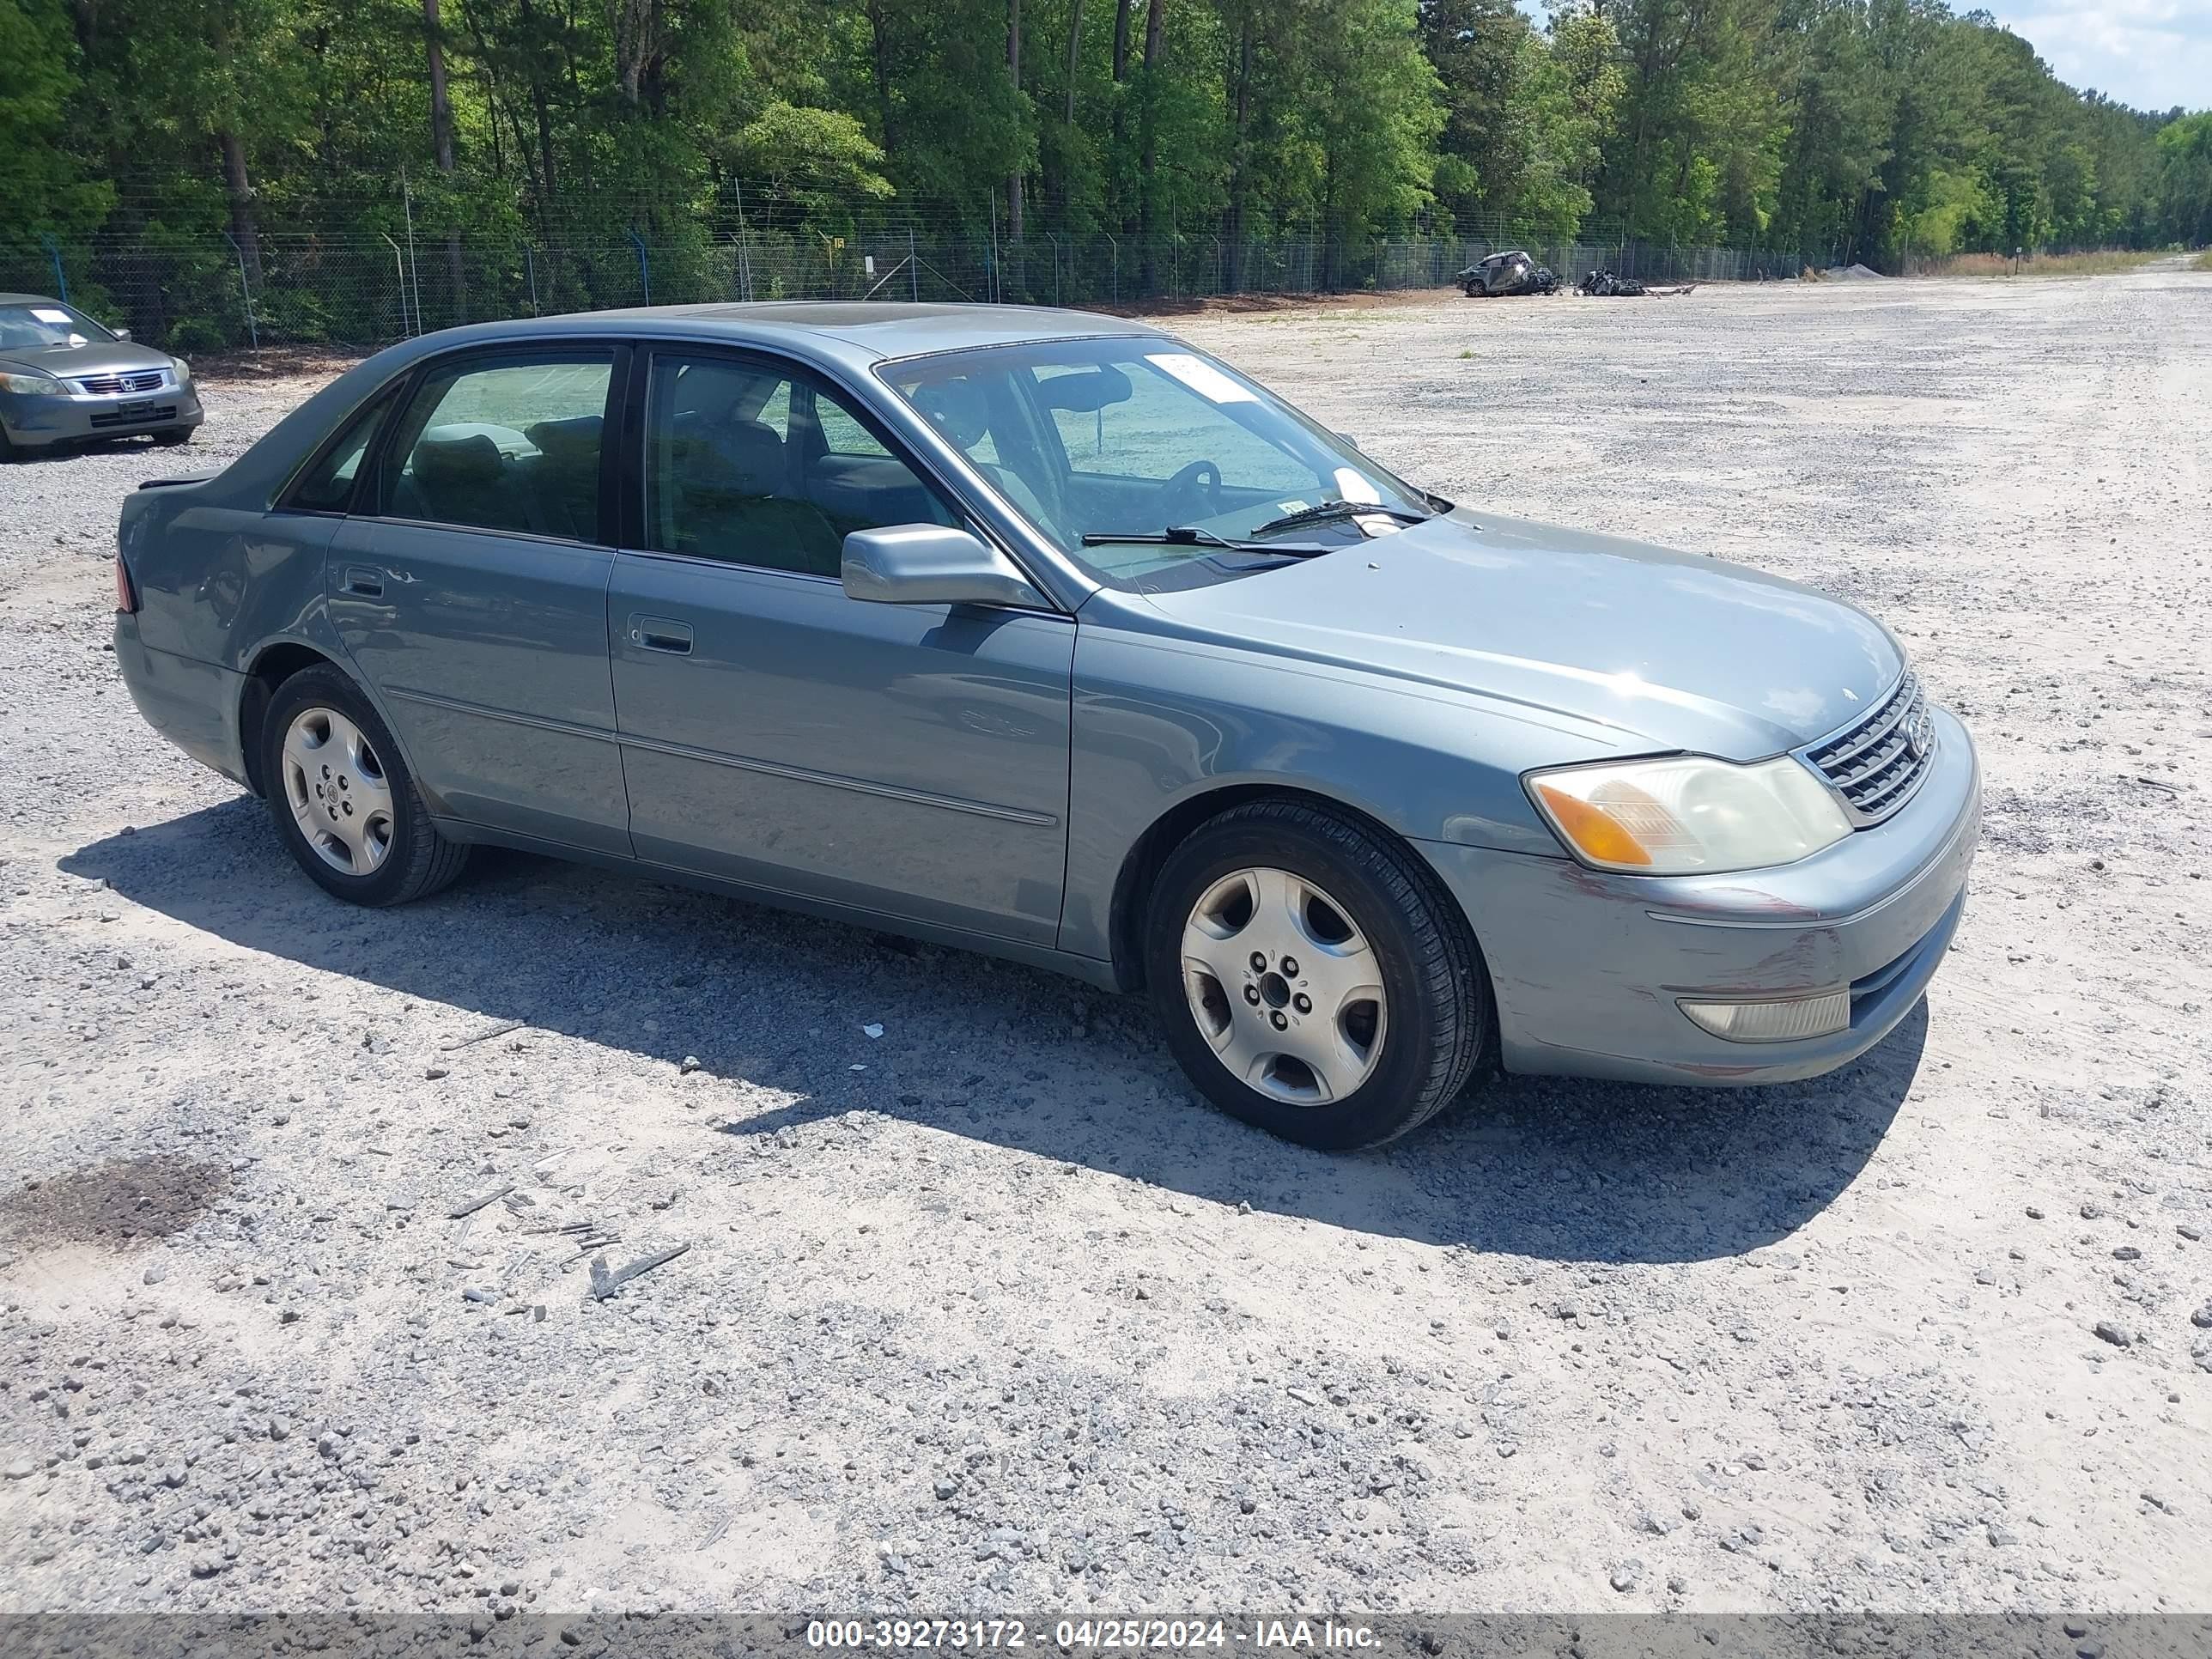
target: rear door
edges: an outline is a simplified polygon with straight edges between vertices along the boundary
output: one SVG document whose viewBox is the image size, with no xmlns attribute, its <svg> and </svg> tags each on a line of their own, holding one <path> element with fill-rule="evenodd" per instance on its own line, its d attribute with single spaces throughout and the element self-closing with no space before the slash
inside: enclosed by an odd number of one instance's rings
<svg viewBox="0 0 2212 1659">
<path fill-rule="evenodd" d="M 921 521 L 957 523 L 957 512 L 850 396 L 781 358 L 659 348 L 642 366 L 642 518 L 617 559 L 610 601 L 611 646 L 634 842 L 639 857 L 765 888 L 1000 938 L 1049 944 L 1056 936 L 1064 868 L 1074 620 L 1061 614 L 985 607 L 872 604 L 848 598 L 838 578 L 843 535 L 854 529 Z"/>
<path fill-rule="evenodd" d="M 626 854 L 630 849 L 606 643 L 606 593 L 614 563 L 605 476 L 613 459 L 604 436 L 626 352 L 622 347 L 489 350 L 436 360 L 416 375 L 379 452 L 365 495 L 334 539 L 325 564 L 331 614 L 354 661 L 380 694 L 434 812 L 532 837 Z"/>
</svg>

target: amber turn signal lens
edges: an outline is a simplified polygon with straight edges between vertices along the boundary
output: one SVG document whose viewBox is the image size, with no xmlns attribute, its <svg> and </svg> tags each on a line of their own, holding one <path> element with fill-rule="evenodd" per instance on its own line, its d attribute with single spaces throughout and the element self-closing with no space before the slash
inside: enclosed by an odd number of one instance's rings
<svg viewBox="0 0 2212 1659">
<path fill-rule="evenodd" d="M 138 610 L 138 601 L 135 588 L 121 555 L 118 554 L 113 562 L 116 608 L 118 612 L 134 614 Z"/>
<path fill-rule="evenodd" d="M 1536 787 L 1558 825 L 1583 854 L 1595 862 L 1613 865 L 1648 866 L 1653 861 L 1648 850 L 1614 819 L 1600 809 L 1564 792 L 1540 782 Z"/>
</svg>

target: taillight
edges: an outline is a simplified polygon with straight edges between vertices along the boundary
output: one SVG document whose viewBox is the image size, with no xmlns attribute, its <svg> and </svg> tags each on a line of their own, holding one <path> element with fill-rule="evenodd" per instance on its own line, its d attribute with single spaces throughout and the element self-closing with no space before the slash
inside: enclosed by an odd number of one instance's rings
<svg viewBox="0 0 2212 1659">
<path fill-rule="evenodd" d="M 135 614 L 139 608 L 138 599 L 132 581 L 122 556 L 118 552 L 113 562 L 116 608 L 118 612 Z"/>
</svg>

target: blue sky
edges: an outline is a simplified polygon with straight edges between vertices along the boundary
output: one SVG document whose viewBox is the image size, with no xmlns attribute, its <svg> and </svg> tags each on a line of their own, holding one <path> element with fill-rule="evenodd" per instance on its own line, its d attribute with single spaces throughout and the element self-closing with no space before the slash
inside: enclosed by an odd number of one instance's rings
<svg viewBox="0 0 2212 1659">
<path fill-rule="evenodd" d="M 2059 78 L 2079 89 L 2097 89 L 2115 100 L 2160 112 L 2178 104 L 2192 110 L 2212 107 L 2212 0 L 2112 0 L 2102 5 L 2079 0 L 1978 0 L 2002 24 L 2031 43 Z M 1518 0 L 1521 9 L 1540 25 L 1547 15 L 1543 0 Z M 1954 10 L 1962 13 L 1976 9 L 1977 0 L 1953 0 Z"/>
<path fill-rule="evenodd" d="M 2078 88 L 2094 88 L 2121 102 L 2160 112 L 2179 104 L 2195 110 L 2212 106 L 2212 0 L 2111 0 L 2101 5 L 2076 0 L 1982 0 L 1998 21 L 2032 43 L 2058 77 Z M 1970 0 L 1958 0 L 1957 10 L 1970 9 Z"/>
</svg>

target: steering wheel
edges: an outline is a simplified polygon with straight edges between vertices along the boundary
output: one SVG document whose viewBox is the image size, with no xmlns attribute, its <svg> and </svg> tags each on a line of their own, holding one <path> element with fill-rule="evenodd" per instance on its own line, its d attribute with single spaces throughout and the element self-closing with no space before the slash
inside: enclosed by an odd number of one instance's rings
<svg viewBox="0 0 2212 1659">
<path fill-rule="evenodd" d="M 1159 487 L 1159 509 L 1164 525 L 1180 525 L 1195 518 L 1214 517 L 1225 510 L 1221 495 L 1222 477 L 1218 465 L 1208 459 L 1189 463 Z"/>
</svg>

